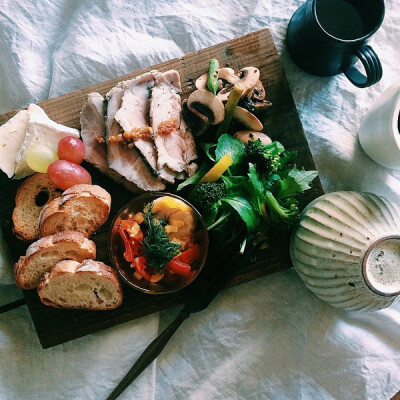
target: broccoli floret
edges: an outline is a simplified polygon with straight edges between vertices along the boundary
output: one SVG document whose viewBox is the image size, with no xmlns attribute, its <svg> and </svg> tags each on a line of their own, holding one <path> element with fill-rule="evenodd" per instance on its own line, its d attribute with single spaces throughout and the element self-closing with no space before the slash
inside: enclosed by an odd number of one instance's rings
<svg viewBox="0 0 400 400">
<path fill-rule="evenodd" d="M 274 196 L 271 192 L 267 191 L 265 194 L 264 200 L 268 210 L 268 214 L 270 218 L 271 222 L 273 226 L 279 226 L 283 222 L 288 226 L 292 226 L 299 218 L 300 214 L 297 200 L 293 198 L 288 198 L 280 203 Z"/>
<path fill-rule="evenodd" d="M 197 189 L 191 202 L 197 207 L 202 210 L 207 210 L 215 204 L 222 198 L 225 193 L 225 187 L 224 183 L 215 183 L 217 182 L 210 183 L 206 182 L 201 184 Z"/>
<path fill-rule="evenodd" d="M 274 142 L 268 145 L 262 145 L 261 140 L 257 139 L 256 141 L 249 141 L 248 145 L 245 147 L 245 151 L 247 158 L 248 162 L 256 165 L 257 170 L 261 173 L 266 174 L 277 171 L 281 166 L 282 162 L 281 161 L 280 154 L 284 152 L 283 146 L 278 142 Z"/>
</svg>

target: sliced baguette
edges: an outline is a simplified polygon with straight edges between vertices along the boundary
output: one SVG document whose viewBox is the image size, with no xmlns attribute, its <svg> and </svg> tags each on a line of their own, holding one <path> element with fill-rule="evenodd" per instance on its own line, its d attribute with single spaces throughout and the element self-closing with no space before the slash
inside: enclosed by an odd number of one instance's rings
<svg viewBox="0 0 400 400">
<path fill-rule="evenodd" d="M 90 260 L 86 260 L 82 263 L 70 260 L 65 260 L 58 263 L 51 271 L 46 273 L 42 278 L 38 287 L 38 294 L 43 304 L 58 308 L 63 308 L 93 310 L 108 310 L 113 309 L 121 305 L 123 296 L 121 287 L 116 272 L 110 267 L 101 262 Z"/>
<path fill-rule="evenodd" d="M 83 234 L 78 232 L 67 231 L 42 238 L 31 244 L 28 248 L 25 256 L 22 256 L 14 266 L 14 277 L 17 286 L 23 289 L 28 290 L 36 288 L 42 275 L 46 272 L 50 271 L 59 261 L 69 259 L 81 262 L 86 259 L 94 259 L 96 256 L 96 245 L 90 240 L 85 238 Z"/>
<path fill-rule="evenodd" d="M 39 235 L 42 237 L 68 230 L 80 232 L 86 237 L 91 236 L 107 219 L 110 211 L 111 203 L 111 197 L 109 193 L 99 186 L 82 184 L 73 186 L 65 191 L 60 198 L 55 199 L 45 206 L 39 216 Z"/>
<path fill-rule="evenodd" d="M 20 238 L 27 241 L 31 241 L 36 239 L 39 237 L 38 228 L 38 219 L 42 209 L 54 199 L 61 196 L 61 192 L 50 180 L 47 174 L 36 173 L 24 181 L 17 191 L 15 202 L 16 202 L 12 217 L 14 233 Z"/>
</svg>

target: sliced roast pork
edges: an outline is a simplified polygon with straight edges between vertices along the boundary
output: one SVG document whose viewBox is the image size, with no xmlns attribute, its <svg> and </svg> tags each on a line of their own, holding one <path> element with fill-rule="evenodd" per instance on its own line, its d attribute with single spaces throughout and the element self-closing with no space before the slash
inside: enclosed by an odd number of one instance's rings
<svg viewBox="0 0 400 400">
<path fill-rule="evenodd" d="M 156 74 L 156 81 L 152 91 L 152 96 L 150 110 L 150 116 L 154 139 L 158 155 L 158 159 L 157 163 L 159 168 L 166 166 L 172 170 L 179 173 L 186 171 L 188 174 L 192 174 L 197 168 L 190 164 L 197 158 L 194 140 L 192 135 L 184 123 L 181 122 L 181 99 L 179 94 L 180 88 L 180 82 L 179 73 L 174 70 Z"/>
<path fill-rule="evenodd" d="M 181 139 L 179 142 L 185 163 L 185 171 L 187 172 L 188 176 L 192 176 L 197 170 L 198 166 L 196 162 L 198 157 L 196 148 L 196 144 L 192 132 L 188 128 L 183 118 L 181 118 L 179 131 L 177 133 Z"/>
<path fill-rule="evenodd" d="M 82 140 L 85 145 L 85 160 L 118 183 L 122 184 L 129 190 L 133 192 L 139 192 L 140 190 L 137 185 L 127 180 L 115 171 L 109 168 L 107 159 L 105 139 L 104 101 L 104 97 L 95 92 L 88 95 L 88 99 L 83 108 L 80 116 L 81 130 L 81 134 Z"/>
<path fill-rule="evenodd" d="M 177 179 L 182 179 L 193 174 L 197 168 L 195 161 L 197 157 L 194 139 L 190 131 L 181 117 L 181 101 L 179 93 L 181 89 L 179 72 L 172 70 L 164 73 L 154 70 L 127 81 L 121 82 L 106 94 L 107 109 L 105 114 L 103 110 L 104 98 L 98 93 L 91 93 L 81 115 L 82 137 L 87 149 L 86 160 L 111 177 L 134 190 L 156 191 L 165 189 L 165 182 L 173 183 Z"/>
<path fill-rule="evenodd" d="M 173 183 L 175 179 L 175 175 L 166 168 L 157 168 L 157 154 L 152 135 L 152 129 L 148 123 L 148 109 L 150 93 L 151 89 L 154 85 L 155 79 L 153 72 L 149 72 L 128 81 L 122 82 L 123 92 L 121 107 L 116 113 L 114 118 L 122 128 L 124 139 L 133 143 L 141 155 L 153 171 L 168 182 Z"/>
<path fill-rule="evenodd" d="M 107 110 L 106 129 L 107 154 L 109 167 L 125 177 L 125 178 L 134 183 L 141 189 L 148 191 L 164 190 L 165 186 L 163 182 L 152 174 L 150 170 L 132 143 L 128 145 L 124 143 L 123 134 L 124 132 L 120 125 L 115 119 L 116 114 L 121 107 L 122 99 L 124 92 L 124 87 L 129 81 L 120 84 L 109 91 L 106 96 L 108 103 Z"/>
</svg>

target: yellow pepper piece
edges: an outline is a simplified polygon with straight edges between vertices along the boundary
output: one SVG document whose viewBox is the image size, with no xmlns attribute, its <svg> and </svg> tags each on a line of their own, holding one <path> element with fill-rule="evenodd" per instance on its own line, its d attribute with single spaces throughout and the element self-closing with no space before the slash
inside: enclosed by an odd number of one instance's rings
<svg viewBox="0 0 400 400">
<path fill-rule="evenodd" d="M 200 183 L 209 182 L 214 182 L 218 180 L 226 170 L 230 167 L 233 162 L 232 158 L 229 154 L 225 154 L 210 170 L 206 173 L 200 181 Z"/>
<path fill-rule="evenodd" d="M 169 196 L 164 196 L 155 200 L 153 204 L 152 212 L 156 213 L 157 211 L 163 215 L 168 219 L 171 215 L 180 210 L 186 212 L 191 210 L 190 206 L 185 203 L 179 199 Z"/>
</svg>

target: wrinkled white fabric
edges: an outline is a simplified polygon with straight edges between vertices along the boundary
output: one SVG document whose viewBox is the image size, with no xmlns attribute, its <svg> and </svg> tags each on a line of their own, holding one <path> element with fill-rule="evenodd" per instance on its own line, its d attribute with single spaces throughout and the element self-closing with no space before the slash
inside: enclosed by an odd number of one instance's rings
<svg viewBox="0 0 400 400">
<path fill-rule="evenodd" d="M 370 191 L 400 202 L 400 173 L 380 167 L 364 154 L 358 142 L 357 132 L 364 114 L 386 87 L 400 78 L 400 0 L 386 1 L 386 16 L 383 26 L 370 41 L 383 63 L 384 75 L 381 82 L 368 89 L 357 89 L 343 76 L 328 78 L 313 77 L 301 71 L 291 60 L 284 45 L 286 27 L 293 12 L 302 4 L 302 0 L 236 0 L 197 2 L 190 0 L 149 0 L 142 2 L 115 0 L 93 2 L 81 0 L 0 0 L 0 113 L 93 84 L 269 26 L 275 40 L 325 191 L 346 190 Z M 400 388 L 400 305 L 395 305 L 383 311 L 367 314 L 348 314 L 325 305 L 308 291 L 292 269 L 227 290 L 220 294 L 207 310 L 190 317 L 178 331 L 156 362 L 122 395 L 121 399 L 344 399 L 390 399 Z M 179 308 L 152 315 L 46 350 L 41 349 L 27 310 L 23 307 L 0 316 L 0 399 L 97 399 L 106 397 L 145 347 L 176 314 Z M 0 305 L 19 297 L 19 291 L 10 285 L 0 288 Z"/>
</svg>

